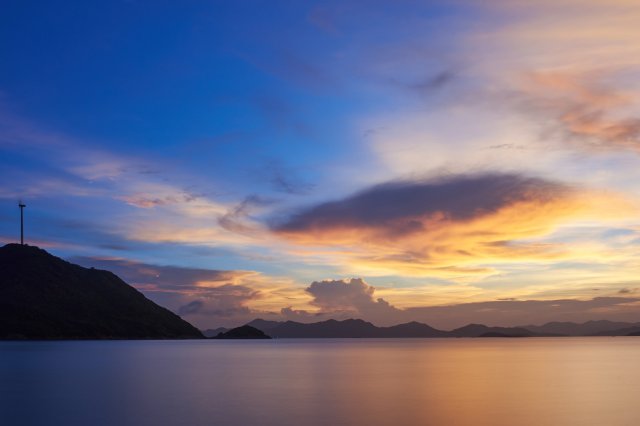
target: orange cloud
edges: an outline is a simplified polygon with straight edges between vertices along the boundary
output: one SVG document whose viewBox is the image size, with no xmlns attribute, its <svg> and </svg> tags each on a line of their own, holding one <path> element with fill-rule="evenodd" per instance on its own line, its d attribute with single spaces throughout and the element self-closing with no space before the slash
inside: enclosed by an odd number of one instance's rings
<svg viewBox="0 0 640 426">
<path fill-rule="evenodd" d="M 573 221 L 617 216 L 630 206 L 612 196 L 540 179 L 534 179 L 512 174 L 491 174 L 493 175 L 459 176 L 428 182 L 400 182 L 377 186 L 345 199 L 323 204 L 298 213 L 274 228 L 275 232 L 282 237 L 298 244 L 311 247 L 341 247 L 340 257 L 353 270 L 369 274 L 393 274 L 463 277 L 471 275 L 484 276 L 494 273 L 491 265 L 512 262 L 554 260 L 572 256 L 570 250 L 562 245 L 542 242 L 540 238 L 551 234 L 558 226 Z"/>
<path fill-rule="evenodd" d="M 551 72 L 535 72 L 527 74 L 522 90 L 522 109 L 528 113 L 532 113 L 544 119 L 544 126 L 548 132 L 557 134 L 561 139 L 569 142 L 578 148 L 596 150 L 628 149 L 640 151 L 640 119 L 630 114 L 635 101 L 632 94 L 618 91 L 600 81 L 605 79 L 601 73 L 583 72 L 555 71 Z"/>
</svg>

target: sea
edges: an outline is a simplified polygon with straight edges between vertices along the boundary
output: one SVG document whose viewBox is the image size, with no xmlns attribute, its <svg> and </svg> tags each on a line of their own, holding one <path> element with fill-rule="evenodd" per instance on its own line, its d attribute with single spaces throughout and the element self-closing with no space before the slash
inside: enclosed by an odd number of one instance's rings
<svg viewBox="0 0 640 426">
<path fill-rule="evenodd" d="M 593 426 L 640 425 L 640 337 L 574 337 L 566 338 L 344 339 L 204 340 L 161 341 L 0 341 L 0 426 L 36 425 L 40 426 L 279 425 L 480 425 Z"/>
</svg>

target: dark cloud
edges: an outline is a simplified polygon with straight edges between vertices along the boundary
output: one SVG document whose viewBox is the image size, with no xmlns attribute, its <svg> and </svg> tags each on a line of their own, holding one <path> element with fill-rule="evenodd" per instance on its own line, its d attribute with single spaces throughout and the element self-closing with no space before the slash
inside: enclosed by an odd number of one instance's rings
<svg viewBox="0 0 640 426">
<path fill-rule="evenodd" d="M 246 315 L 250 313 L 250 309 L 246 305 L 249 301 L 257 299 L 261 297 L 261 293 L 245 285 L 225 284 L 213 287 L 207 287 L 199 299 L 184 306 L 188 306 L 197 303 L 198 309 L 188 314 L 198 314 L 209 318 L 214 317 L 231 318 Z"/>
<path fill-rule="evenodd" d="M 255 208 L 258 207 L 271 204 L 271 201 L 270 201 L 258 196 L 253 195 L 247 197 L 241 202 L 229 210 L 223 215 L 218 218 L 218 224 L 222 227 L 232 232 L 245 235 L 254 235 L 257 231 L 254 224 L 249 220 L 251 211 Z"/>
<path fill-rule="evenodd" d="M 452 69 L 448 69 L 439 72 L 434 75 L 430 76 L 424 80 L 415 84 L 411 85 L 411 89 L 421 94 L 428 94 L 436 90 L 438 90 L 450 84 L 454 80 L 456 76 L 456 72 Z"/>
<path fill-rule="evenodd" d="M 344 319 L 339 316 L 336 316 L 335 313 L 330 314 L 323 312 L 310 312 L 306 310 L 296 309 L 291 308 L 293 307 L 286 307 L 281 309 L 280 313 L 284 319 L 289 320 L 301 322 L 320 321 L 330 316 L 335 319 Z M 349 316 L 346 314 L 342 316 L 346 319 Z"/>
<path fill-rule="evenodd" d="M 201 310 L 201 309 L 204 305 L 203 301 L 198 300 L 187 303 L 186 305 L 181 306 L 178 310 L 178 315 L 183 316 L 196 313 Z"/>
<path fill-rule="evenodd" d="M 326 203 L 301 211 L 273 227 L 276 232 L 292 233 L 340 228 L 378 228 L 393 236 L 417 233 L 423 230 L 424 223 L 420 218 L 439 215 L 448 220 L 455 221 L 462 221 L 493 213 L 505 206 L 522 201 L 536 201 L 543 202 L 562 197 L 571 191 L 570 187 L 556 182 L 513 174 L 486 174 L 482 175 L 458 175 L 431 181 L 405 181 L 382 184 L 341 200 Z"/>
<path fill-rule="evenodd" d="M 275 190 L 283 193 L 299 195 L 307 193 L 314 188 L 314 185 L 303 178 L 293 169 L 284 165 L 277 161 L 271 161 L 267 164 L 266 169 L 267 179 Z"/>
<path fill-rule="evenodd" d="M 148 290 L 169 291 L 187 291 L 201 288 L 196 285 L 200 282 L 216 282 L 225 283 L 245 273 L 241 271 L 229 271 L 154 265 L 122 259 L 91 257 L 74 257 L 69 260 L 87 267 L 92 267 L 109 270 L 130 284 L 138 285 Z"/>
</svg>

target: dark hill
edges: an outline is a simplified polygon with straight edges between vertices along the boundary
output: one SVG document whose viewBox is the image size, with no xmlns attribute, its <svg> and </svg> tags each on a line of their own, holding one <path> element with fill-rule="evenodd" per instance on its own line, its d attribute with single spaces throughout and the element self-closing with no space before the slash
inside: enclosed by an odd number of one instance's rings
<svg viewBox="0 0 640 426">
<path fill-rule="evenodd" d="M 255 327 L 276 338 L 412 338 L 435 337 L 448 337 L 448 332 L 435 329 L 425 324 L 413 322 L 387 327 L 379 327 L 360 319 L 350 319 L 339 321 L 334 319 L 313 323 L 302 323 L 291 321 L 281 322 L 256 319 L 247 324 Z"/>
<path fill-rule="evenodd" d="M 271 336 L 281 338 L 359 338 L 378 337 L 379 328 L 368 322 L 358 319 L 351 319 L 340 321 L 331 319 L 325 321 L 313 323 L 302 323 L 291 321 L 284 322 L 268 331 Z"/>
<path fill-rule="evenodd" d="M 0 248 L 0 339 L 150 339 L 173 338 L 203 338 L 201 332 L 170 311 L 155 304 L 111 272 L 78 266 L 56 257 L 39 248 L 27 245 L 9 244 Z"/>
<path fill-rule="evenodd" d="M 450 334 L 457 337 L 531 337 L 536 335 L 535 333 L 527 329 L 516 327 L 491 327 L 480 324 L 471 324 L 451 331 Z"/>
<path fill-rule="evenodd" d="M 409 338 L 442 337 L 448 337 L 449 333 L 444 331 L 438 330 L 428 325 L 413 321 L 415 322 L 404 323 L 389 327 L 383 327 L 379 329 L 379 337 Z"/>
<path fill-rule="evenodd" d="M 270 321 L 259 318 L 251 321 L 246 324 L 258 329 L 265 332 L 265 333 L 270 334 L 271 330 L 279 326 L 285 322 L 279 321 Z"/>
<path fill-rule="evenodd" d="M 537 334 L 555 335 L 578 336 L 609 335 L 624 335 L 625 333 L 618 331 L 633 327 L 640 327 L 638 323 L 615 322 L 606 320 L 594 320 L 583 323 L 563 322 L 550 322 L 540 326 L 532 325 L 523 326 L 521 327 L 532 331 Z"/>
<path fill-rule="evenodd" d="M 271 339 L 271 337 L 267 335 L 262 331 L 249 325 L 246 325 L 235 328 L 228 331 L 219 333 L 214 339 Z"/>
<path fill-rule="evenodd" d="M 203 331 L 202 332 L 204 336 L 208 338 L 212 338 L 216 337 L 221 333 L 223 333 L 229 331 L 229 329 L 224 327 L 219 327 L 215 329 L 207 329 Z"/>
<path fill-rule="evenodd" d="M 600 332 L 594 335 L 599 336 L 620 336 L 635 335 L 640 334 L 640 327 L 638 326 L 630 326 L 632 327 L 627 327 L 620 329 L 610 331 Z"/>
<path fill-rule="evenodd" d="M 519 334 L 507 334 L 499 332 L 493 331 L 488 331 L 476 337 L 485 338 L 511 338 L 528 337 L 532 337 L 527 335 Z"/>
</svg>

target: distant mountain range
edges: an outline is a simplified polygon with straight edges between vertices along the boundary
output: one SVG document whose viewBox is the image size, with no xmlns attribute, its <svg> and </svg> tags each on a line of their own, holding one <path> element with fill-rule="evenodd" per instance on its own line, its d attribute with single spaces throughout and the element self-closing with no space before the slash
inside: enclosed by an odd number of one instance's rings
<svg viewBox="0 0 640 426">
<path fill-rule="evenodd" d="M 0 339 L 154 339 L 177 338 L 203 338 L 200 331 L 170 311 L 157 305 L 111 272 L 74 265 L 33 246 L 13 244 L 0 247 Z"/>
<path fill-rule="evenodd" d="M 480 324 L 471 324 L 449 331 L 438 330 L 426 324 L 415 322 L 411 322 L 388 327 L 378 327 L 361 319 L 329 320 L 313 323 L 303 323 L 291 321 L 271 321 L 260 319 L 255 319 L 247 324 L 274 338 L 426 338 L 449 337 L 550 337 L 573 336 L 619 336 L 640 335 L 640 323 L 630 323 L 606 321 L 591 321 L 581 324 L 569 322 L 552 322 L 539 326 L 499 327 L 492 327 Z"/>
</svg>

